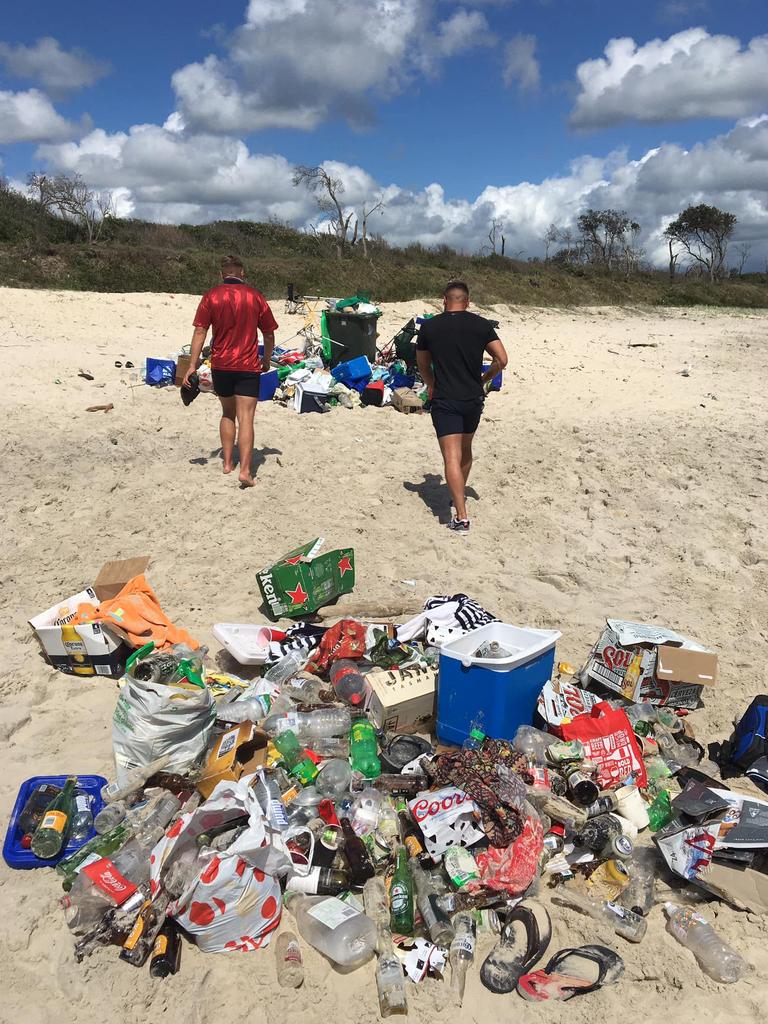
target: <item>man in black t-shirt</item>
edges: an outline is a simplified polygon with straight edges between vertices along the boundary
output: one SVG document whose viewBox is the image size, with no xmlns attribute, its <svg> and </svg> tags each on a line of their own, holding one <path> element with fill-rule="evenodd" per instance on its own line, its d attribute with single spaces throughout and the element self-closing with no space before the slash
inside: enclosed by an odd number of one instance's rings
<svg viewBox="0 0 768 1024">
<path fill-rule="evenodd" d="M 444 461 L 446 480 L 451 494 L 454 511 L 448 527 L 455 532 L 468 533 L 470 525 L 466 510 L 465 488 L 472 464 L 472 442 L 481 418 L 485 395 L 485 387 L 507 364 L 507 352 L 489 321 L 467 310 L 469 303 L 469 291 L 465 282 L 451 281 L 444 292 L 444 312 L 422 324 L 417 345 L 417 363 L 431 400 L 431 415 Z M 492 358 L 491 367 L 483 374 L 483 359 L 486 350 Z"/>
</svg>

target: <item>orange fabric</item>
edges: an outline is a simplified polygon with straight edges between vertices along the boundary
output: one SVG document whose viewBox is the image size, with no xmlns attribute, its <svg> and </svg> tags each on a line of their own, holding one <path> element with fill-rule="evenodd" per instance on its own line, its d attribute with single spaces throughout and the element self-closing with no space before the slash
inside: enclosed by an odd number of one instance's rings
<svg viewBox="0 0 768 1024">
<path fill-rule="evenodd" d="M 161 648 L 182 642 L 194 650 L 200 647 L 199 643 L 184 630 L 173 625 L 163 611 L 155 594 L 143 575 L 139 575 L 130 580 L 115 598 L 96 605 L 85 603 L 79 605 L 76 616 L 72 621 L 73 625 L 95 622 L 103 622 L 118 629 L 136 649 L 151 641 L 155 642 L 155 648 Z"/>
</svg>

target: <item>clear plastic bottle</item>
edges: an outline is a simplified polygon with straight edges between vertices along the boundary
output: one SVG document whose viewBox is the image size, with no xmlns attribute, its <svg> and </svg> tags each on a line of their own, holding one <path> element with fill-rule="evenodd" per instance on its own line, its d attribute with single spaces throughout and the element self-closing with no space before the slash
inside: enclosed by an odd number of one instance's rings
<svg viewBox="0 0 768 1024">
<path fill-rule="evenodd" d="M 348 659 L 341 659 L 333 664 L 330 671 L 330 680 L 338 696 L 348 704 L 360 708 L 364 703 L 367 687 L 365 680 L 356 663 Z"/>
<path fill-rule="evenodd" d="M 352 810 L 352 826 L 357 836 L 364 836 L 374 832 L 378 824 L 381 805 L 383 801 L 383 794 L 369 786 L 356 797 Z"/>
<path fill-rule="evenodd" d="M 177 796 L 170 792 L 162 790 L 155 794 L 143 809 L 134 827 L 137 837 L 141 843 L 145 844 L 150 836 L 158 829 L 164 832 L 172 820 L 178 813 L 181 807 L 181 802 Z M 130 813 L 128 818 L 132 820 Z"/>
<path fill-rule="evenodd" d="M 150 874 L 150 851 L 164 833 L 158 828 L 154 833 L 147 835 L 143 843 L 135 837 L 126 842 L 112 857 L 93 863 L 103 865 L 104 884 L 98 884 L 82 871 L 76 877 L 67 896 L 61 901 L 66 911 L 67 924 L 75 934 L 83 935 L 96 925 L 109 907 L 120 905 L 125 889 L 125 881 L 137 888 L 148 882 Z"/>
<path fill-rule="evenodd" d="M 553 736 L 529 725 L 520 725 L 512 742 L 512 746 L 530 760 L 537 764 L 543 765 L 547 763 L 547 750 L 553 741 Z"/>
<path fill-rule="evenodd" d="M 467 971 L 474 960 L 476 936 L 476 923 L 473 915 L 468 912 L 460 912 L 455 915 L 453 922 L 455 933 L 449 952 L 449 960 L 451 968 L 451 987 L 457 993 L 459 1005 L 462 1005 L 464 994 Z"/>
<path fill-rule="evenodd" d="M 372 958 L 377 947 L 377 928 L 373 921 L 350 905 L 335 897 L 313 896 L 296 893 L 285 893 L 285 904 L 294 917 L 301 936 L 312 946 L 339 966 L 350 969 L 361 966 Z"/>
<path fill-rule="evenodd" d="M 127 811 L 127 804 L 123 801 L 115 801 L 117 802 L 105 804 L 95 817 L 94 822 L 94 826 L 97 833 L 101 835 L 105 834 L 110 831 L 123 821 L 126 817 Z"/>
<path fill-rule="evenodd" d="M 295 711 L 281 714 L 270 714 L 263 724 L 264 730 L 271 735 L 277 735 L 290 729 L 295 733 L 298 739 L 304 743 L 309 744 L 318 739 L 325 739 L 348 734 L 351 727 L 351 718 L 348 708 L 319 708 L 309 712 L 299 712 Z"/>
<path fill-rule="evenodd" d="M 352 775 L 351 767 L 347 761 L 337 758 L 333 758 L 323 762 L 319 768 L 319 772 L 314 784 L 321 797 L 329 797 L 335 800 L 349 792 Z"/>
<path fill-rule="evenodd" d="M 587 896 L 566 886 L 559 888 L 553 900 L 578 910 L 587 915 L 612 927 L 616 934 L 632 942 L 639 943 L 647 932 L 647 920 L 630 910 L 615 903 Z"/>
<path fill-rule="evenodd" d="M 229 723 L 239 723 L 248 721 L 256 723 L 266 719 L 270 713 L 272 702 L 268 695 L 258 695 L 218 705 L 217 710 L 217 720 Z"/>
<path fill-rule="evenodd" d="M 486 737 L 483 728 L 483 716 L 480 715 L 471 721 L 469 734 L 462 744 L 463 750 L 477 750 L 481 748 Z"/>
<path fill-rule="evenodd" d="M 278 984 L 284 988 L 297 988 L 301 986 L 304 980 L 304 969 L 300 945 L 297 937 L 292 931 L 281 932 L 277 939 L 275 952 Z"/>
<path fill-rule="evenodd" d="M 85 839 L 94 827 L 94 818 L 91 810 L 93 801 L 91 796 L 88 793 L 76 791 L 75 800 L 75 812 L 73 817 L 71 834 L 70 838 L 77 841 Z"/>
<path fill-rule="evenodd" d="M 328 695 L 332 694 L 332 688 L 329 683 L 325 683 L 317 677 L 309 676 L 301 676 L 290 679 L 281 686 L 281 695 L 287 697 L 296 704 L 312 705 L 329 703 Z"/>
<path fill-rule="evenodd" d="M 308 659 L 307 655 L 293 652 L 286 655 L 279 661 L 268 669 L 263 678 L 268 683 L 272 684 L 277 687 L 281 687 L 289 680 L 297 676 L 300 671 L 302 671 Z"/>
<path fill-rule="evenodd" d="M 691 908 L 684 908 L 667 901 L 663 906 L 667 919 L 667 929 L 682 945 L 691 950 L 704 973 L 714 980 L 721 983 L 734 983 L 742 977 L 747 969 L 747 964 L 739 954 L 721 938 L 704 917 Z"/>
</svg>

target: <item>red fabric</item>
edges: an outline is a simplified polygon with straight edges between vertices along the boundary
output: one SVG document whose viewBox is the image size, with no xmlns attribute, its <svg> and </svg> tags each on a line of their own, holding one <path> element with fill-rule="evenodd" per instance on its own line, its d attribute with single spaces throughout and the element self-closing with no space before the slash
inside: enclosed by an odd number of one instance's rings
<svg viewBox="0 0 768 1024">
<path fill-rule="evenodd" d="M 258 329 L 267 334 L 274 332 L 278 325 L 264 296 L 254 288 L 244 283 L 225 282 L 209 290 L 201 299 L 192 325 L 196 327 L 213 329 L 213 347 L 211 365 L 213 369 L 257 373 L 262 369 L 258 349 Z"/>
<path fill-rule="evenodd" d="M 321 675 L 327 671 L 333 662 L 342 659 L 348 659 L 358 660 L 366 654 L 366 644 L 367 628 L 364 624 L 352 619 L 343 619 L 325 632 L 318 648 L 312 656 L 305 670 L 313 674 Z"/>
<path fill-rule="evenodd" d="M 576 716 L 570 723 L 563 724 L 561 728 L 564 740 L 579 740 L 584 745 L 586 758 L 599 765 L 598 783 L 601 789 L 607 789 L 622 784 L 632 773 L 639 788 L 647 787 L 647 771 L 631 724 L 624 710 L 614 708 L 606 701 L 601 701 L 592 708 L 591 712 Z"/>
</svg>

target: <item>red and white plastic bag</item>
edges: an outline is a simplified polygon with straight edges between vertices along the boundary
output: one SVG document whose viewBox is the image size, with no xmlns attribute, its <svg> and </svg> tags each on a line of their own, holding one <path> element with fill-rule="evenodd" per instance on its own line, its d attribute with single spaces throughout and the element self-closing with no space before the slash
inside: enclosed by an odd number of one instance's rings
<svg viewBox="0 0 768 1024">
<path fill-rule="evenodd" d="M 169 905 L 168 912 L 184 930 L 194 937 L 199 948 L 206 952 L 243 951 L 265 947 L 279 923 L 282 910 L 281 889 L 276 875 L 293 872 L 293 865 L 279 834 L 269 824 L 254 791 L 249 784 L 253 776 L 234 781 L 221 781 L 204 804 L 179 819 L 154 848 L 151 857 L 151 887 L 153 895 L 162 884 L 162 878 L 175 861 L 193 861 L 197 851 L 196 838 L 213 827 L 248 814 L 248 827 L 225 852 L 203 849 L 200 859 L 203 866 L 179 898 Z"/>
<path fill-rule="evenodd" d="M 608 789 L 624 783 L 632 776 L 636 785 L 641 789 L 647 786 L 647 773 L 631 723 L 623 710 L 614 708 L 605 700 L 594 706 L 590 712 L 578 716 L 569 723 L 560 726 L 565 741 L 578 740 L 584 745 L 586 759 L 599 765 L 598 784 L 601 789 Z"/>
</svg>

